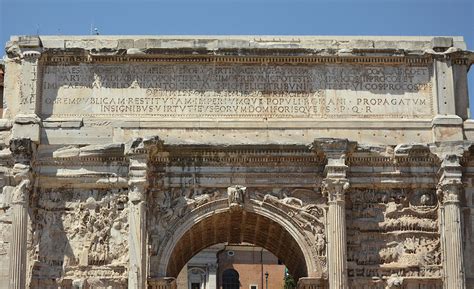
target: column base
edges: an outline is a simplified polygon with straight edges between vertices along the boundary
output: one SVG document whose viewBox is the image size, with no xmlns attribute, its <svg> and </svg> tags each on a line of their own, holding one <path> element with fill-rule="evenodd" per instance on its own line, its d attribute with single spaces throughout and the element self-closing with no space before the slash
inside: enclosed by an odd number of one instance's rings
<svg viewBox="0 0 474 289">
<path fill-rule="evenodd" d="M 177 289 L 177 286 L 176 279 L 172 277 L 164 277 L 162 278 L 152 278 L 148 279 L 147 286 L 148 289 Z"/>
<path fill-rule="evenodd" d="M 327 289 L 329 288 L 327 280 L 319 278 L 304 277 L 299 279 L 297 285 L 296 289 Z"/>
</svg>

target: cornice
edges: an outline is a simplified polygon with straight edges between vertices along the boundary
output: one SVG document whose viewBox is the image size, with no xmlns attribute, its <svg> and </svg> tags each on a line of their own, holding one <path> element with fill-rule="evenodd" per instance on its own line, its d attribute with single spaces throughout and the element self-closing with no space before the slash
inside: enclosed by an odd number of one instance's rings
<svg viewBox="0 0 474 289">
<path fill-rule="evenodd" d="M 281 55 L 272 55 L 272 50 L 267 50 L 268 55 L 258 55 L 250 54 L 246 55 L 239 51 L 240 55 L 196 55 L 192 52 L 184 55 L 176 54 L 150 53 L 138 56 L 134 55 L 92 55 L 88 53 L 80 53 L 74 52 L 74 54 L 61 51 L 63 53 L 51 54 L 45 51 L 42 59 L 42 63 L 48 65 L 59 65 L 83 63 L 99 63 L 104 64 L 125 63 L 151 63 L 174 64 L 298 64 L 305 65 L 330 64 L 378 65 L 379 64 L 421 66 L 433 63 L 433 57 L 429 55 L 421 55 L 413 56 L 376 54 L 372 56 L 367 51 L 361 54 L 365 55 L 325 55 L 312 55 L 312 53 L 305 55 L 291 55 L 279 53 Z"/>
</svg>

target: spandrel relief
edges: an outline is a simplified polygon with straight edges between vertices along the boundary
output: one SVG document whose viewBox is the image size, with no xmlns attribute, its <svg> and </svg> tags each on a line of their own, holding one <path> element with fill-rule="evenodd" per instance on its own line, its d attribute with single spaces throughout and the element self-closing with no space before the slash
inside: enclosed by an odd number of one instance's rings
<svg viewBox="0 0 474 289">
<path fill-rule="evenodd" d="M 278 214 L 291 221 L 303 234 L 308 243 L 312 244 L 311 253 L 325 272 L 326 264 L 326 246 L 327 242 L 325 228 L 326 220 L 325 199 L 320 192 L 306 189 L 292 189 L 282 188 L 266 189 L 250 187 L 233 186 L 228 188 L 191 188 L 175 187 L 153 192 L 151 211 L 148 219 L 150 254 L 155 256 L 160 254 L 160 249 L 165 239 L 171 235 L 181 223 L 196 211 L 206 206 L 210 208 L 214 205 L 227 208 L 234 211 L 238 208 L 245 210 L 246 205 L 257 206 Z"/>
<path fill-rule="evenodd" d="M 387 191 L 361 190 L 351 192 L 348 197 L 347 217 L 348 223 L 348 271 L 349 277 L 354 279 L 367 278 L 384 280 L 386 285 L 390 278 L 413 279 L 426 277 L 435 279 L 441 277 L 441 254 L 438 218 L 438 201 L 434 190 L 393 190 Z"/>
<path fill-rule="evenodd" d="M 327 242 L 326 229 L 326 201 L 320 192 L 307 189 L 294 189 L 292 190 L 284 189 L 279 191 L 275 191 L 264 194 L 262 201 L 261 199 L 262 204 L 274 206 L 286 214 L 289 218 L 293 220 L 302 231 L 310 244 L 312 244 L 311 249 L 313 255 L 322 268 L 323 272 L 327 271 L 326 246 Z"/>
<path fill-rule="evenodd" d="M 177 221 L 184 217 L 188 213 L 197 208 L 204 205 L 217 200 L 227 198 L 227 191 L 224 189 L 193 189 L 193 190 L 182 188 L 169 188 L 163 191 L 157 191 L 153 193 L 151 208 L 152 212 L 149 219 L 149 234 L 151 238 L 151 245 L 150 250 L 152 255 L 156 255 L 163 237 L 174 229 Z"/>
<path fill-rule="evenodd" d="M 113 271 L 118 267 L 122 271 L 127 267 L 128 257 L 127 190 L 87 190 L 83 191 L 61 190 L 41 192 L 37 204 L 34 209 L 33 232 L 33 247 L 34 261 L 33 276 L 40 277 L 46 276 L 54 278 L 73 278 L 86 267 L 90 273 L 94 272 L 93 268 Z M 111 273 L 105 275 L 115 275 Z"/>
</svg>

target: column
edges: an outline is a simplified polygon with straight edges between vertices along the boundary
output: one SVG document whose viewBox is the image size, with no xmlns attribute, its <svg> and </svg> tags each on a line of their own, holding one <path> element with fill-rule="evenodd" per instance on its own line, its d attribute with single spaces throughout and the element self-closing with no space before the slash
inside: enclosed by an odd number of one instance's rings
<svg viewBox="0 0 474 289">
<path fill-rule="evenodd" d="M 216 289 L 217 287 L 217 264 L 209 264 L 208 267 L 208 280 L 206 289 Z"/>
<path fill-rule="evenodd" d="M 130 157 L 129 174 L 129 214 L 128 218 L 129 224 L 129 268 L 128 289 L 146 289 L 146 203 L 147 175 L 147 159 L 146 155 L 135 155 Z"/>
<path fill-rule="evenodd" d="M 346 177 L 347 166 L 345 164 L 346 154 L 350 143 L 346 140 L 327 140 L 319 144 L 325 154 L 327 161 L 325 168 L 325 172 L 326 178 L 323 180 L 322 187 L 323 194 L 328 198 L 327 230 L 328 244 L 328 270 L 329 288 L 334 289 L 348 289 L 347 264 L 346 224 L 345 201 L 345 192 L 349 187 L 349 181 Z"/>
<path fill-rule="evenodd" d="M 455 155 L 447 155 L 443 161 L 440 170 L 440 180 L 438 186 L 438 193 L 442 206 L 442 214 L 441 235 L 444 252 L 444 261 L 443 265 L 445 275 L 444 288 L 449 289 L 461 289 L 465 288 L 465 281 L 463 261 L 463 252 L 460 203 L 463 192 L 462 177 L 462 169 L 459 163 L 459 157 Z"/>
<path fill-rule="evenodd" d="M 27 237 L 28 215 L 28 202 L 32 176 L 31 171 L 30 162 L 32 154 L 32 142 L 28 139 L 13 139 L 10 143 L 10 149 L 12 152 L 15 163 L 13 169 L 13 176 L 16 186 L 13 191 L 11 200 L 12 214 L 12 236 L 10 248 L 9 289 L 22 289 L 26 288 L 27 252 Z"/>
<path fill-rule="evenodd" d="M 347 288 L 347 264 L 346 233 L 345 206 L 345 190 L 349 187 L 349 183 L 347 179 L 340 179 L 326 178 L 324 181 L 324 190 L 326 190 L 328 199 L 328 226 L 327 230 L 328 242 L 328 262 L 329 284 L 331 289 L 343 289 Z"/>
</svg>

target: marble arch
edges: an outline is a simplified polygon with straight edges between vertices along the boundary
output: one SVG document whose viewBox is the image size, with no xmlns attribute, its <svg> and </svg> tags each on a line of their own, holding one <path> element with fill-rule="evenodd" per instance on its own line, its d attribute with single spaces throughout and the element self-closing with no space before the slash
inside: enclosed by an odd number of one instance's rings
<svg viewBox="0 0 474 289">
<path fill-rule="evenodd" d="M 175 277 L 190 258 L 201 250 L 209 246 L 220 243 L 234 243 L 247 242 L 263 247 L 272 252 L 286 264 L 293 275 L 298 279 L 302 277 L 318 277 L 322 278 L 325 273 L 325 247 L 320 248 L 324 256 L 318 256 L 316 251 L 311 251 L 314 241 L 309 239 L 304 230 L 288 216 L 286 212 L 260 200 L 251 200 L 238 211 L 232 211 L 227 205 L 227 199 L 215 201 L 205 205 L 208 208 L 201 208 L 202 213 L 192 211 L 188 216 L 184 216 L 185 220 L 163 243 L 162 257 L 158 261 L 158 274 L 162 276 Z M 154 262 L 151 260 L 151 274 L 153 275 Z"/>
<path fill-rule="evenodd" d="M 3 114 L 0 125 L 0 288 L 83 289 L 174 289 L 176 284 L 174 277 L 182 264 L 203 246 L 217 242 L 252 241 L 279 254 L 299 279 L 298 289 L 474 289 L 474 275 L 474 124 L 469 114 L 467 74 L 474 61 L 474 53 L 468 50 L 462 37 L 317 36 L 100 36 L 13 36 L 6 46 Z M 283 254 L 272 241 L 279 233 L 295 254 Z"/>
</svg>

